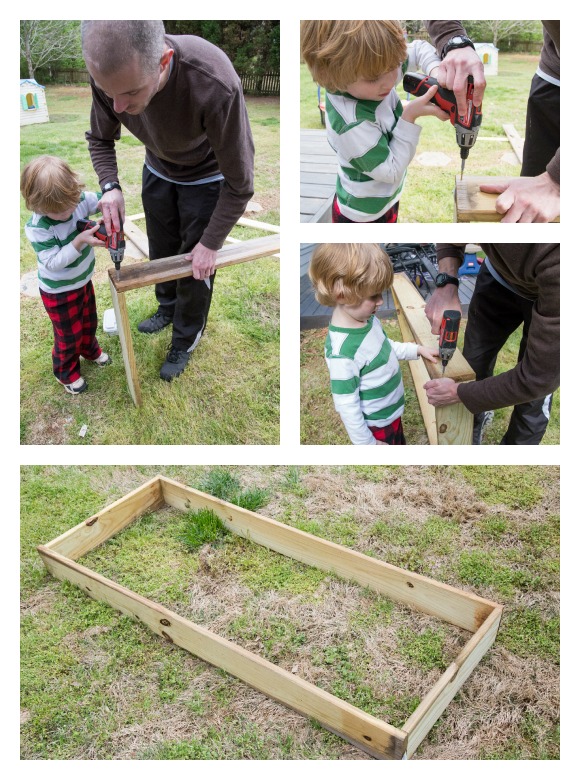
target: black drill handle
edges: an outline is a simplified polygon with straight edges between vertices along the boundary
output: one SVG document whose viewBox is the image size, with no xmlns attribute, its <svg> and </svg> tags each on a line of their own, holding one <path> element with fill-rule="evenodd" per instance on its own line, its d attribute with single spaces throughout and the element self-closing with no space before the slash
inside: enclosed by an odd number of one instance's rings
<svg viewBox="0 0 580 780">
<path fill-rule="evenodd" d="M 456 123 L 457 108 L 455 96 L 453 92 L 445 88 L 441 87 L 436 79 L 416 72 L 409 72 L 404 75 L 403 82 L 403 88 L 406 92 L 418 97 L 423 95 L 433 86 L 438 86 L 438 90 L 430 101 L 446 112 L 449 116 L 452 124 Z"/>
<path fill-rule="evenodd" d="M 83 232 L 96 226 L 98 222 L 84 218 L 77 221 L 76 227 L 79 232 Z M 107 236 L 106 229 L 104 223 L 101 223 L 99 228 L 94 235 L 100 240 L 106 242 L 107 240 Z"/>
<path fill-rule="evenodd" d="M 444 310 L 440 329 L 439 344 L 439 349 L 454 349 L 457 345 L 457 341 L 461 316 L 461 312 L 457 310 Z"/>
</svg>

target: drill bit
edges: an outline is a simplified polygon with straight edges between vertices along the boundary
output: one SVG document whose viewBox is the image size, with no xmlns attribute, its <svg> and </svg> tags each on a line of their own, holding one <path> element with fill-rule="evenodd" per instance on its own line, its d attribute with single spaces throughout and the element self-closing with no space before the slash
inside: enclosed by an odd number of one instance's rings
<svg viewBox="0 0 580 780">
<path fill-rule="evenodd" d="M 464 172 L 465 164 L 465 158 L 462 158 L 461 163 L 461 172 L 460 179 L 462 182 Z"/>
</svg>

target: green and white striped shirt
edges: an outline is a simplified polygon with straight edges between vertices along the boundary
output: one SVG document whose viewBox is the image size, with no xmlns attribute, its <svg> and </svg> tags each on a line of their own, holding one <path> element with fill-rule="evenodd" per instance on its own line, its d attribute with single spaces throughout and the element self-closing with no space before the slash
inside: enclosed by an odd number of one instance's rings
<svg viewBox="0 0 580 780">
<path fill-rule="evenodd" d="M 76 223 L 78 219 L 85 218 L 96 212 L 100 194 L 92 192 L 83 192 L 78 205 L 68 220 L 64 221 L 55 220 L 43 215 L 33 213 L 25 228 L 25 232 L 37 255 L 39 286 L 46 293 L 59 293 L 78 289 L 86 285 L 93 275 L 95 262 L 94 249 L 86 244 L 79 254 L 71 242 L 78 234 Z"/>
<path fill-rule="evenodd" d="M 327 139 L 338 156 L 337 198 L 341 213 L 349 219 L 358 222 L 369 222 L 377 219 L 399 200 L 406 176 L 406 171 L 415 153 L 422 127 L 401 119 L 402 105 L 394 88 L 382 101 L 359 100 L 347 93 L 326 93 Z M 398 84 L 407 70 L 419 70 L 428 74 L 440 61 L 433 46 L 425 41 L 415 41 L 408 45 L 408 58 L 399 68 Z"/>
<path fill-rule="evenodd" d="M 385 427 L 402 415 L 404 407 L 404 391 L 399 360 L 413 360 L 418 358 L 417 344 L 393 342 L 387 337 L 378 318 L 374 314 L 363 328 L 342 328 L 330 324 L 325 345 L 325 355 L 330 374 L 332 392 L 335 408 L 340 415 L 353 444 L 376 444 L 376 441 L 368 426 Z"/>
</svg>

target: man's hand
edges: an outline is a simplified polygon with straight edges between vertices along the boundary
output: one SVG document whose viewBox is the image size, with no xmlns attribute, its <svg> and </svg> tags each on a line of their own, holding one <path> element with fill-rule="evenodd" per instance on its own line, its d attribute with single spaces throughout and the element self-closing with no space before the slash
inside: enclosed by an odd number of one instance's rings
<svg viewBox="0 0 580 780">
<path fill-rule="evenodd" d="M 480 185 L 480 191 L 491 193 L 501 193 L 496 202 L 496 212 L 505 215 L 501 221 L 505 223 L 544 223 L 553 221 L 560 213 L 560 187 L 546 172 L 538 176 L 531 178 L 524 178 L 516 180 L 510 184 L 496 185 L 490 184 Z"/>
<path fill-rule="evenodd" d="M 426 390 L 428 402 L 434 406 L 444 406 L 461 402 L 457 394 L 457 384 L 452 378 L 442 378 L 428 381 L 423 387 Z"/>
<path fill-rule="evenodd" d="M 107 233 L 110 236 L 114 232 L 120 231 L 121 227 L 121 220 L 124 221 L 125 217 L 125 205 L 122 191 L 118 189 L 113 189 L 104 194 L 99 202 L 98 206 L 102 214 Z"/>
<path fill-rule="evenodd" d="M 428 302 L 425 308 L 425 314 L 431 325 L 431 332 L 436 335 L 439 335 L 444 310 L 451 309 L 461 311 L 461 306 L 459 298 L 458 289 L 454 284 L 448 284 L 444 287 L 436 288 Z"/>
<path fill-rule="evenodd" d="M 459 117 L 467 114 L 467 106 L 466 97 L 468 76 L 472 74 L 474 81 L 474 89 L 473 102 L 475 107 L 481 106 L 486 85 L 483 65 L 479 57 L 470 46 L 458 49 L 452 49 L 445 57 L 441 63 L 437 75 L 437 80 L 441 86 L 453 91 L 456 97 Z"/>
<path fill-rule="evenodd" d="M 185 260 L 191 260 L 193 277 L 198 280 L 209 278 L 215 271 L 217 255 L 217 250 L 212 250 L 207 248 L 200 243 L 198 243 L 191 252 L 185 255 Z"/>
</svg>

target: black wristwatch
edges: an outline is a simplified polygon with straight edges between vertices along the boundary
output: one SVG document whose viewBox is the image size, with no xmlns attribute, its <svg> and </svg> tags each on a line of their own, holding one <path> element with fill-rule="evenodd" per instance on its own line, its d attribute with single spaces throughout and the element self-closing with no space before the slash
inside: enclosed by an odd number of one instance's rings
<svg viewBox="0 0 580 780">
<path fill-rule="evenodd" d="M 443 48 L 441 55 L 442 59 L 452 50 L 461 48 L 470 47 L 475 50 L 475 46 L 472 40 L 468 37 L 464 35 L 456 35 L 451 38 Z"/>
<path fill-rule="evenodd" d="M 101 192 L 104 194 L 114 189 L 118 189 L 122 191 L 121 185 L 117 182 L 109 182 L 104 185 L 103 186 Z"/>
<path fill-rule="evenodd" d="M 443 287 L 449 284 L 453 284 L 458 287 L 459 283 L 459 279 L 446 273 L 438 273 L 435 279 L 435 284 L 437 288 Z"/>
</svg>

